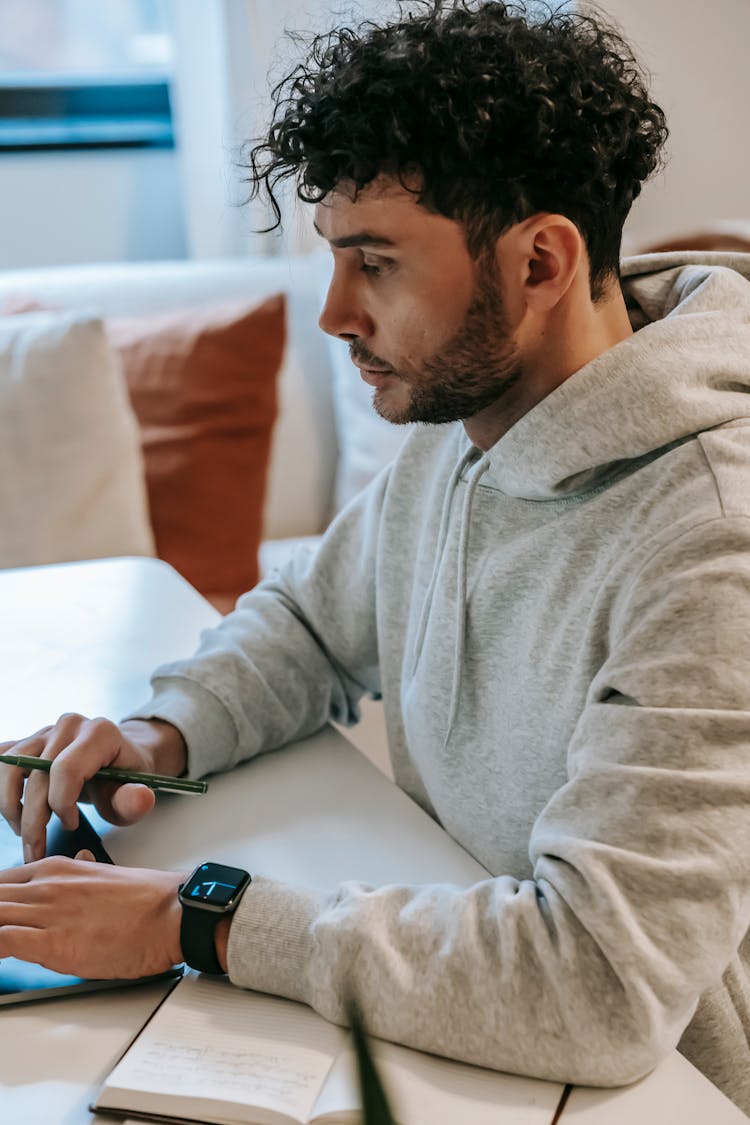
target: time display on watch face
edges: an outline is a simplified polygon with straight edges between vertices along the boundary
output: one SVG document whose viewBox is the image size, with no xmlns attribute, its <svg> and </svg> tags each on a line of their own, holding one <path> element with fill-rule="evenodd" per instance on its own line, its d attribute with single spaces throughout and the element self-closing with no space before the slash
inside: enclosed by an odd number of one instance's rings
<svg viewBox="0 0 750 1125">
<path fill-rule="evenodd" d="M 238 893 L 242 891 L 249 881 L 249 875 L 243 870 L 216 863 L 205 863 L 198 868 L 181 890 L 180 898 L 187 903 L 200 904 L 220 908 L 229 905 Z"/>
</svg>

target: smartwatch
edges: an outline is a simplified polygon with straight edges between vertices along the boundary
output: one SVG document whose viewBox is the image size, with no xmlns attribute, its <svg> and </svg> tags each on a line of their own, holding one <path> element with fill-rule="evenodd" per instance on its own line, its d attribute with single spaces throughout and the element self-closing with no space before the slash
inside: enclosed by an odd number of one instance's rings
<svg viewBox="0 0 750 1125">
<path fill-rule="evenodd" d="M 220 920 L 235 910 L 243 894 L 251 882 L 251 876 L 244 870 L 212 862 L 204 862 L 197 867 L 177 892 L 182 908 L 180 939 L 183 956 L 188 966 L 203 973 L 224 974 L 216 954 L 215 943 L 215 929 Z"/>
</svg>

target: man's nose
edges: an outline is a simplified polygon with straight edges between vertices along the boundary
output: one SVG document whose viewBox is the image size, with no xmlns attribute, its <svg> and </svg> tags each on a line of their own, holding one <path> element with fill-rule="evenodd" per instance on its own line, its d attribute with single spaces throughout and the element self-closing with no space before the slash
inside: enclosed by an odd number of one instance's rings
<svg viewBox="0 0 750 1125">
<path fill-rule="evenodd" d="M 356 284 L 337 280 L 335 275 L 330 284 L 319 320 L 319 326 L 327 334 L 347 340 L 363 337 L 367 338 L 372 335 L 372 320 L 358 298 Z"/>
</svg>

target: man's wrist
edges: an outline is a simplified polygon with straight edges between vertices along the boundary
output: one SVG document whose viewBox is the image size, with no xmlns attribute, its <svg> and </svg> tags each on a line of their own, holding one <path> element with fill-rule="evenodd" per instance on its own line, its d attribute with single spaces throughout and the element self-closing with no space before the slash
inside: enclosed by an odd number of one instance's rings
<svg viewBox="0 0 750 1125">
<path fill-rule="evenodd" d="M 181 732 L 172 724 L 165 720 L 157 719 L 128 719 L 119 724 L 122 733 L 144 753 L 148 760 L 149 772 L 178 777 L 185 773 L 187 768 L 187 747 Z"/>
<path fill-rule="evenodd" d="M 211 974 L 219 974 L 228 972 L 228 942 L 232 916 L 239 905 L 245 892 L 252 882 L 252 877 L 247 870 L 208 860 L 199 864 L 179 888 L 179 900 L 182 906 L 180 941 L 184 960 L 191 968 Z"/>
<path fill-rule="evenodd" d="M 183 960 L 180 939 L 180 926 L 182 910 L 178 897 L 179 886 L 183 878 L 176 872 L 151 872 L 164 879 L 165 894 L 164 899 L 164 928 L 163 932 L 170 963 L 175 966 Z"/>
<path fill-rule="evenodd" d="M 226 973 L 228 970 L 228 962 L 227 957 L 228 939 L 233 915 L 228 915 L 221 918 L 216 927 L 214 935 L 215 948 L 217 959 L 222 969 Z"/>
</svg>

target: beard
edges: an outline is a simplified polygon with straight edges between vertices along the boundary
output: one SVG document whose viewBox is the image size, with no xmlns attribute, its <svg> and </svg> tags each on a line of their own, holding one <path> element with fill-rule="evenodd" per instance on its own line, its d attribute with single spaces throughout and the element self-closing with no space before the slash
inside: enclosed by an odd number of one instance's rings
<svg viewBox="0 0 750 1125">
<path fill-rule="evenodd" d="M 506 317 L 499 281 L 489 267 L 482 266 L 463 322 L 452 338 L 433 356 L 423 362 L 421 368 L 388 369 L 388 373 L 408 387 L 410 392 L 407 405 L 398 407 L 389 402 L 387 391 L 375 390 L 372 405 L 380 416 L 395 424 L 423 423 L 438 424 L 467 419 L 496 402 L 516 384 L 523 374 L 521 360 Z M 368 351 L 361 342 L 355 340 L 350 348 L 352 357 L 376 367 L 386 366 Z"/>
</svg>

